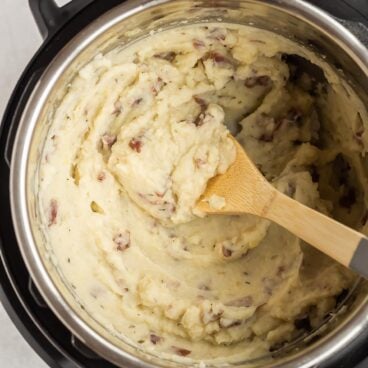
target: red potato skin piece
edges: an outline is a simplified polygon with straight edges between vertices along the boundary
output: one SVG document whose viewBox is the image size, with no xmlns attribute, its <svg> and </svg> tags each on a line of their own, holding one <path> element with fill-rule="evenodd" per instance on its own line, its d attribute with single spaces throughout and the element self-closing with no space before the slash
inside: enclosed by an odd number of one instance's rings
<svg viewBox="0 0 368 368">
<path fill-rule="evenodd" d="M 150 336 L 150 340 L 152 344 L 156 345 L 161 342 L 162 338 L 161 337 L 156 335 L 156 334 L 151 333 Z"/>
<path fill-rule="evenodd" d="M 261 75 L 263 76 L 256 76 L 245 79 L 244 84 L 247 88 L 252 88 L 256 86 L 267 86 L 271 83 L 271 79 L 270 77 L 266 75 Z"/>
<path fill-rule="evenodd" d="M 196 49 L 201 49 L 205 47 L 205 43 L 203 41 L 196 39 L 194 39 L 192 43 L 193 43 L 193 47 Z"/>
<path fill-rule="evenodd" d="M 49 214 L 49 221 L 48 225 L 49 227 L 56 224 L 57 222 L 58 208 L 58 204 L 56 200 L 55 199 L 51 199 L 50 203 Z"/>
<path fill-rule="evenodd" d="M 229 249 L 225 247 L 223 247 L 222 250 L 223 256 L 229 258 L 227 257 L 231 257 L 233 252 Z"/>
<path fill-rule="evenodd" d="M 174 346 L 172 346 L 172 348 L 177 355 L 182 356 L 184 357 L 189 355 L 190 353 L 191 355 L 191 351 L 186 349 Z"/>
<path fill-rule="evenodd" d="M 116 142 L 117 138 L 116 136 L 108 134 L 104 134 L 101 139 L 103 146 L 108 147 L 106 148 L 111 148 L 114 143 Z"/>
<path fill-rule="evenodd" d="M 100 182 L 104 181 L 106 177 L 106 174 L 104 172 L 100 172 L 97 176 L 97 180 Z"/>
<path fill-rule="evenodd" d="M 242 307 L 251 307 L 253 304 L 253 297 L 249 295 L 235 300 L 229 301 L 231 302 L 226 303 L 227 306 Z"/>
<path fill-rule="evenodd" d="M 153 56 L 156 58 L 162 59 L 167 61 L 172 62 L 174 61 L 177 54 L 173 51 L 168 51 L 170 52 L 164 52 L 156 54 Z"/>
<path fill-rule="evenodd" d="M 132 138 L 129 143 L 129 146 L 130 148 L 138 153 L 140 153 L 142 148 L 142 141 L 139 140 L 135 138 Z"/>
<path fill-rule="evenodd" d="M 115 248 L 119 251 L 123 251 L 129 248 L 130 246 L 130 233 L 131 232 L 127 231 L 124 233 L 120 233 L 116 235 L 113 239 L 113 240 L 117 247 Z"/>
</svg>

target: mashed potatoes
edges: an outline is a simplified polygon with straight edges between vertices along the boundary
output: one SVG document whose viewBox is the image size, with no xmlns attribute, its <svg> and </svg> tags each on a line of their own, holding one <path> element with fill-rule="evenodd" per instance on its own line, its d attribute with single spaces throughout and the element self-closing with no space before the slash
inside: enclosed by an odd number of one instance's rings
<svg viewBox="0 0 368 368">
<path fill-rule="evenodd" d="M 366 112 L 349 87 L 311 52 L 276 35 L 243 26 L 209 24 L 183 27 L 159 33 L 123 49 L 115 49 L 104 55 L 98 55 L 82 69 L 69 86 L 53 118 L 42 158 L 39 194 L 43 231 L 55 255 L 60 272 L 87 312 L 113 333 L 157 355 L 178 359 L 232 361 L 260 356 L 319 326 L 336 304 L 336 298 L 353 285 L 356 276 L 278 226 L 254 216 L 203 216 L 194 210 L 195 203 L 203 192 L 209 179 L 226 171 L 235 158 L 235 148 L 228 136 L 229 128 L 262 172 L 279 190 L 305 204 L 362 230 L 368 217 L 365 207 L 367 180 L 364 155 L 367 147 L 364 123 L 367 119 Z M 302 69 L 306 57 L 326 71 L 319 75 Z"/>
</svg>

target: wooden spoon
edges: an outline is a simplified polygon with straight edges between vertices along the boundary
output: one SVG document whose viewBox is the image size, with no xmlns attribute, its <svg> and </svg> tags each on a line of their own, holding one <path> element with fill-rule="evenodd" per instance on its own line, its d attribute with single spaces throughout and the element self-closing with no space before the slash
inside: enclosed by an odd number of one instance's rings
<svg viewBox="0 0 368 368">
<path fill-rule="evenodd" d="M 257 169 L 238 142 L 233 138 L 236 148 L 237 156 L 235 161 L 225 174 L 217 176 L 209 181 L 207 189 L 197 204 L 198 209 L 209 214 L 230 215 L 247 213 L 257 215 L 275 222 L 337 261 L 350 268 L 364 277 L 368 279 L 368 238 L 362 234 L 284 195 L 272 186 Z M 226 204 L 221 209 L 210 207 L 209 200 L 213 195 L 223 197 Z"/>
</svg>

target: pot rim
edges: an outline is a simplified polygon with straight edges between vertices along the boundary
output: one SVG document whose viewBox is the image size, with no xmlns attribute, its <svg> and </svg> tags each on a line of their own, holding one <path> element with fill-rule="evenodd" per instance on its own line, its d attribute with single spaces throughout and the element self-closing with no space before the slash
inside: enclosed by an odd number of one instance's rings
<svg viewBox="0 0 368 368">
<path fill-rule="evenodd" d="M 66 44 L 53 60 L 41 77 L 28 100 L 20 121 L 13 147 L 10 176 L 10 197 L 12 218 L 16 236 L 23 259 L 37 287 L 50 308 L 58 317 L 73 333 L 101 356 L 118 365 L 127 364 L 131 367 L 151 368 L 158 367 L 131 355 L 104 338 L 83 320 L 77 314 L 61 294 L 47 271 L 33 236 L 27 203 L 27 179 L 28 157 L 34 132 L 39 116 L 50 93 L 56 83 L 76 57 L 90 44 L 109 29 L 125 19 L 129 18 L 149 8 L 175 1 L 176 0 L 129 0 L 116 6 L 91 23 Z M 303 0 L 245 0 L 251 3 L 261 2 L 265 4 L 296 16 L 326 35 L 333 38 L 365 73 L 368 79 L 368 51 L 362 43 L 344 27 L 328 14 Z M 287 359 L 285 363 L 271 365 L 275 367 L 292 368 L 296 366 L 303 368 L 315 366 L 335 355 L 351 342 L 368 327 L 368 298 L 350 318 L 335 329 L 334 334 L 322 342 L 316 347 L 312 347 L 305 354 Z"/>
</svg>

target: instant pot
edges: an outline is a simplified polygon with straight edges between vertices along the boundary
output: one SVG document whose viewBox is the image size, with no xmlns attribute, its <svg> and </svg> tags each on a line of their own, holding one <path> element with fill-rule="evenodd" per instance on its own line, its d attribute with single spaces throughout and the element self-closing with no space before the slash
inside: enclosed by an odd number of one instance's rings
<svg viewBox="0 0 368 368">
<path fill-rule="evenodd" d="M 121 0 L 74 0 L 59 9 L 54 0 L 28 0 L 40 31 L 45 41 L 22 75 L 12 95 L 4 115 L 0 130 L 0 194 L 1 198 L 0 245 L 0 293 L 1 301 L 9 315 L 23 336 L 40 356 L 52 367 L 116 367 L 101 355 L 115 362 L 120 358 L 98 348 L 93 349 L 88 336 L 77 329 L 55 305 L 50 309 L 50 299 L 45 293 L 45 286 L 37 276 L 35 265 L 30 266 L 30 261 L 24 262 L 26 253 L 21 243 L 24 238 L 19 230 L 25 227 L 26 220 L 17 209 L 13 196 L 13 213 L 11 212 L 10 193 L 10 166 L 15 169 L 24 167 L 25 163 L 19 153 L 12 156 L 17 133 L 17 146 L 28 144 L 18 132 L 24 129 L 21 122 L 34 112 L 32 103 L 45 79 L 45 70 L 56 69 L 65 63 L 70 54 L 65 54 L 65 59 L 59 61 L 59 65 L 51 65 L 55 57 L 74 36 L 87 43 L 91 33 L 85 32 L 86 27 L 98 18 L 97 27 L 103 14 L 125 2 Z M 361 368 L 368 367 L 368 328 L 364 331 L 358 327 L 364 320 L 368 327 L 368 318 L 361 315 L 355 321 L 355 330 L 347 330 L 351 335 L 343 334 L 346 345 L 339 344 L 337 349 L 330 345 L 321 346 L 317 351 L 321 356 L 328 347 L 334 354 L 326 354 L 326 359 L 320 359 L 316 354 L 312 357 L 317 363 L 312 367 L 329 368 Z M 322 8 L 352 32 L 364 43 L 368 44 L 368 0 L 311 0 L 310 2 Z M 362 46 L 347 34 L 344 40 L 352 42 L 356 52 L 345 57 L 346 65 L 351 65 L 352 78 L 359 75 L 359 58 L 354 58 Z M 299 0 L 265 0 L 260 2 L 282 7 L 298 7 Z M 143 0 L 133 2 L 136 11 L 144 8 L 148 3 L 158 5 L 166 0 L 147 1 Z M 145 363 L 135 360 L 135 364 L 127 362 L 119 366 L 146 367 Z M 220 6 L 221 0 L 208 0 L 203 2 L 212 7 Z M 308 363 L 308 358 L 298 360 L 298 366 L 311 367 Z M 227 5 L 236 4 L 236 1 L 228 0 Z M 368 78 L 366 74 L 364 85 L 368 86 Z M 320 21 L 319 25 L 323 31 L 324 23 Z M 335 32 L 331 27 L 328 32 Z M 65 325 L 74 326 L 66 329 Z M 101 20 L 100 27 L 105 26 Z"/>
</svg>

